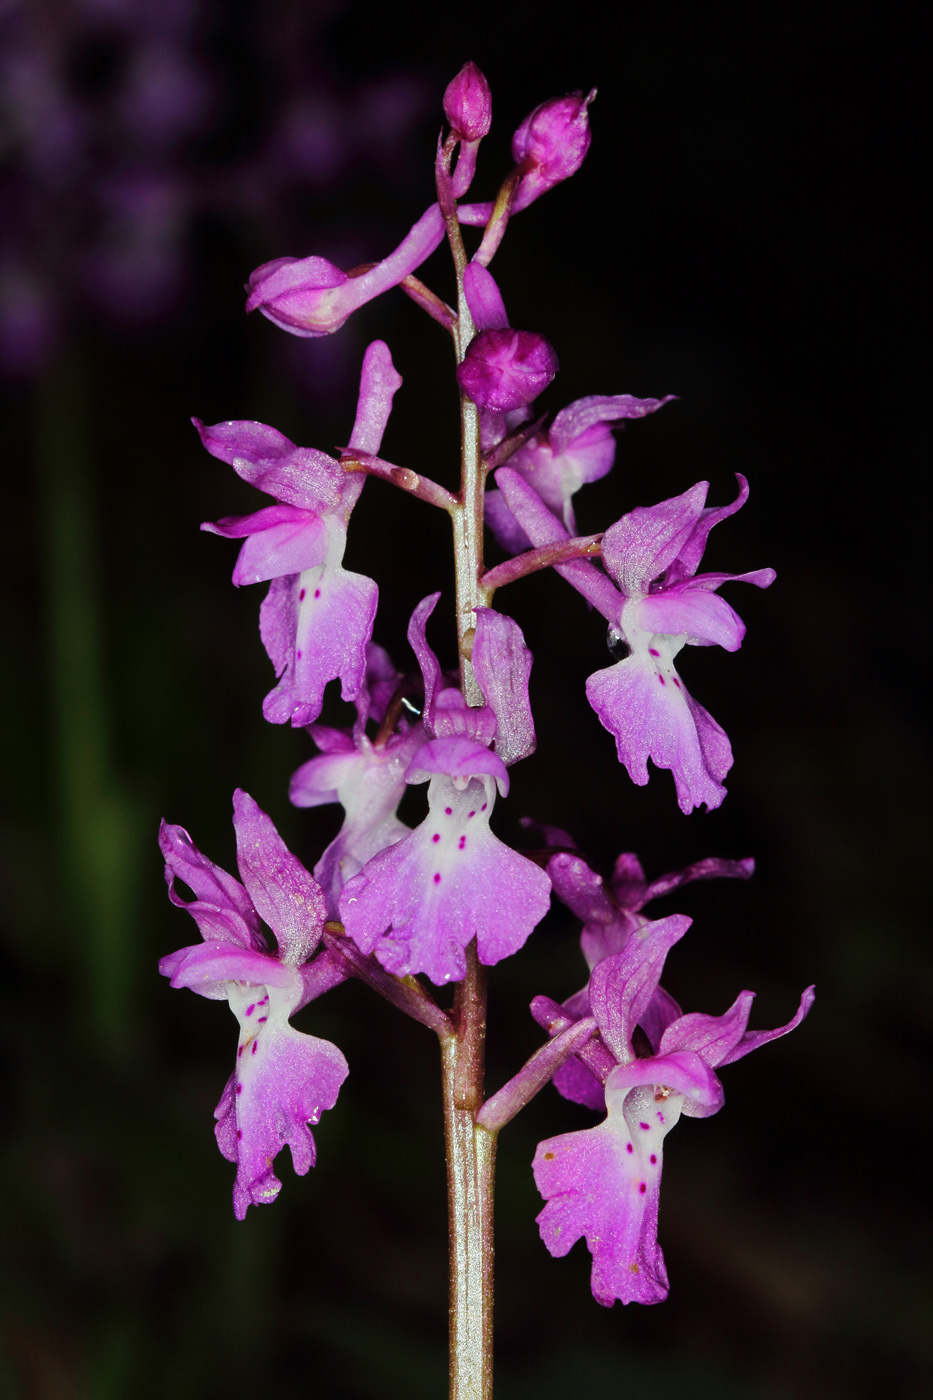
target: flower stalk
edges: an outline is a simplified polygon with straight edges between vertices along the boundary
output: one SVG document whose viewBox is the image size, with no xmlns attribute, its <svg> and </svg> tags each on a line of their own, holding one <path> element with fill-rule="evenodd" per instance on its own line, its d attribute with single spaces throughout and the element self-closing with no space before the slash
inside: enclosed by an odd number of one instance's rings
<svg viewBox="0 0 933 1400">
<path fill-rule="evenodd" d="M 476 1123 L 483 1095 L 486 1019 L 486 970 L 478 961 L 475 941 L 467 951 L 467 976 L 458 984 L 454 1007 L 457 1033 L 441 1037 L 441 1051 L 448 1194 L 450 1279 L 450 1400 L 491 1400 L 493 1361 L 493 1187 L 497 1134 Z"/>
</svg>

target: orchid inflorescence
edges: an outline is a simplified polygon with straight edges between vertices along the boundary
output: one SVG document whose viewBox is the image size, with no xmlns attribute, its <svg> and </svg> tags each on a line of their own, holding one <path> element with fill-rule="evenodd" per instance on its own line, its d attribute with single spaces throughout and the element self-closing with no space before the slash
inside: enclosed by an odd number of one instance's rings
<svg viewBox="0 0 933 1400">
<path fill-rule="evenodd" d="M 398 285 L 453 338 L 461 405 L 462 477 L 458 493 L 378 454 L 400 378 L 386 344 L 375 340 L 364 355 L 356 420 L 341 456 L 296 446 L 274 428 L 255 422 L 195 423 L 206 448 L 273 500 L 255 512 L 202 527 L 242 541 L 232 581 L 270 584 L 260 611 L 260 633 L 278 679 L 262 706 L 266 720 L 307 728 L 320 751 L 294 774 L 289 797 L 299 807 L 341 803 L 344 825 L 309 874 L 247 793 L 233 796 L 240 881 L 204 858 L 181 827 L 163 824 L 161 839 L 171 899 L 192 913 L 204 941 L 161 960 L 171 984 L 228 1001 L 241 1027 L 236 1065 L 216 1111 L 218 1145 L 235 1166 L 234 1213 L 278 1196 L 274 1159 L 287 1142 L 299 1175 L 315 1162 L 311 1125 L 333 1105 L 349 1068 L 337 1047 L 290 1027 L 294 1012 L 347 978 L 356 977 L 437 1033 L 442 1045 L 452 1238 L 453 1393 L 487 1395 L 492 1168 L 497 1132 L 546 1084 L 604 1117 L 598 1125 L 541 1142 L 532 1167 L 546 1206 L 537 1219 L 545 1246 L 558 1257 L 584 1236 L 593 1257 L 592 1288 L 598 1302 L 660 1302 L 669 1290 L 657 1227 L 663 1139 L 681 1116 L 708 1117 L 724 1103 L 717 1069 L 798 1026 L 814 1001 L 811 987 L 788 1024 L 767 1033 L 746 1030 L 753 994 L 744 990 L 724 1014 L 684 1013 L 660 982 L 666 956 L 692 922 L 677 913 L 653 920 L 644 907 L 689 880 L 752 875 L 751 860 L 708 859 L 649 884 L 635 855 L 623 853 L 608 881 L 594 871 L 566 832 L 546 826 L 535 859 L 507 847 L 489 827 L 495 801 L 509 792 L 509 768 L 536 749 L 528 682 L 532 659 L 516 621 L 491 606 L 498 589 L 539 569 L 552 568 L 606 618 L 613 662 L 590 675 L 585 692 L 635 784 L 648 783 L 648 759 L 672 772 L 681 810 L 720 806 L 733 756 L 726 733 L 686 689 L 674 662 L 685 645 L 740 647 L 744 624 L 717 591 L 734 580 L 770 586 L 774 571 L 698 574 L 709 531 L 746 503 L 745 478 L 732 504 L 708 508 L 705 481 L 660 504 L 632 509 L 599 535 L 577 536 L 572 497 L 614 465 L 613 426 L 656 412 L 673 396 L 590 395 L 559 411 L 547 428 L 534 403 L 558 370 L 557 354 L 541 334 L 512 327 L 489 265 L 513 216 L 579 168 L 589 148 L 588 94 L 554 98 L 533 111 L 512 138 L 513 167 L 492 203 L 463 204 L 492 115 L 489 87 L 469 62 L 444 93 L 449 132 L 437 144 L 437 199 L 388 258 L 348 274 L 319 256 L 276 259 L 251 275 L 247 306 L 299 337 L 334 333 L 366 302 Z M 378 584 L 343 567 L 349 519 L 369 474 L 451 514 L 457 579 L 458 670 L 445 671 L 426 635 L 438 592 L 418 603 L 407 630 L 421 682 L 402 674 L 374 638 Z M 485 969 L 520 950 L 548 910 L 552 891 L 581 920 L 588 984 L 561 1003 L 539 995 L 530 1010 L 549 1038 L 505 1086 L 484 1100 Z M 459 304 L 451 308 L 414 274 L 446 235 L 454 258 Z M 358 718 L 348 731 L 318 724 L 326 685 L 336 679 Z M 412 830 L 396 814 L 407 785 L 427 783 L 428 815 Z M 508 557 L 489 571 L 482 564 L 483 519 Z M 444 1009 L 422 979 L 456 986 L 452 1008 Z M 466 257 L 462 226 L 482 229 L 475 255 Z M 175 890 L 178 879 L 195 895 L 188 903 Z"/>
</svg>

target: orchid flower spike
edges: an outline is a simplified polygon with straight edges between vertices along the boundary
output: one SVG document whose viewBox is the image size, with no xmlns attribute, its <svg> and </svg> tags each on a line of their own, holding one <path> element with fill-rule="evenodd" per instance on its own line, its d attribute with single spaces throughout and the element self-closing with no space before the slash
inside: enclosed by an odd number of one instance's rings
<svg viewBox="0 0 933 1400">
<path fill-rule="evenodd" d="M 270 819 L 244 791 L 234 793 L 234 824 L 241 883 L 203 856 L 183 828 L 163 823 L 160 834 L 170 900 L 193 915 L 204 941 L 164 957 L 158 966 L 174 987 L 187 987 L 205 997 L 226 1000 L 241 1026 L 236 1065 L 215 1112 L 217 1141 L 222 1155 L 238 1166 L 233 1195 L 235 1217 L 243 1220 L 249 1205 L 273 1202 L 282 1187 L 273 1170 L 273 1159 L 287 1143 L 296 1173 L 303 1176 L 315 1162 L 315 1144 L 308 1125 L 317 1123 L 323 1110 L 333 1107 L 349 1067 L 335 1045 L 292 1029 L 288 1019 L 309 1000 L 348 975 L 326 952 L 310 964 L 306 963 L 321 939 L 326 912 L 323 891 L 285 846 Z M 278 950 L 270 952 L 261 930 L 261 918 L 274 933 Z M 187 902 L 175 891 L 176 878 L 194 891 L 195 899 Z"/>
<path fill-rule="evenodd" d="M 235 585 L 272 581 L 259 615 L 262 639 L 280 681 L 264 702 L 263 713 L 270 722 L 304 726 L 319 717 L 326 682 L 339 677 L 344 700 L 358 697 L 366 671 L 366 652 L 377 610 L 378 588 L 372 579 L 343 569 L 349 516 L 364 484 L 364 475 L 345 473 L 337 460 L 318 450 L 297 447 L 274 428 L 254 422 L 227 422 L 208 427 L 194 419 L 207 451 L 232 465 L 239 475 L 278 501 L 246 517 L 233 517 L 202 525 L 202 530 L 244 540 L 232 578 Z M 394 395 L 402 382 L 384 342 L 374 341 L 364 355 L 357 414 L 349 445 L 359 450 L 378 454 Z"/>
</svg>

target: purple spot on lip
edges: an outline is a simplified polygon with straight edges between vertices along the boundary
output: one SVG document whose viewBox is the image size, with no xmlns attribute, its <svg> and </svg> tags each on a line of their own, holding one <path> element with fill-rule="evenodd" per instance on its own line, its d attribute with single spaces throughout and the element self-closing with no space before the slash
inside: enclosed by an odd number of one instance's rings
<svg viewBox="0 0 933 1400">
<path fill-rule="evenodd" d="M 242 1139 L 242 1130 L 238 1129 L 237 1130 L 237 1138 L 238 1140 Z"/>
<path fill-rule="evenodd" d="M 242 1084 L 237 1083 L 236 1088 L 236 1094 L 239 1095 L 242 1091 Z"/>
<path fill-rule="evenodd" d="M 658 674 L 658 678 L 663 687 L 665 684 L 664 676 L 659 673 Z"/>
<path fill-rule="evenodd" d="M 452 815 L 452 808 L 450 807 L 446 807 L 444 812 L 448 815 Z"/>
<path fill-rule="evenodd" d="M 262 998 L 257 1004 L 261 1006 L 267 1004 L 269 1000 L 268 994 Z"/>
<path fill-rule="evenodd" d="M 297 658 L 297 659 L 301 659 L 302 655 L 302 653 L 299 649 L 296 654 Z"/>
<path fill-rule="evenodd" d="M 475 817 L 475 810 L 468 813 L 468 819 L 473 817 L 474 815 Z"/>
<path fill-rule="evenodd" d="M 626 1149 L 628 1153 L 632 1153 L 633 1151 L 633 1147 L 631 1143 L 627 1143 L 627 1149 Z"/>
<path fill-rule="evenodd" d="M 483 811 L 487 810 L 488 803 L 484 803 L 480 810 Z"/>
<path fill-rule="evenodd" d="M 639 1191 L 642 1195 L 646 1193 L 646 1183 L 642 1182 L 639 1187 Z"/>
<path fill-rule="evenodd" d="M 657 1160 L 657 1158 L 655 1154 L 651 1154 L 650 1159 L 651 1164 L 656 1164 Z"/>
<path fill-rule="evenodd" d="M 239 1058 L 242 1055 L 244 1046 L 239 1046 L 237 1054 Z"/>
<path fill-rule="evenodd" d="M 257 1019 L 259 1024 L 262 1024 L 266 1022 L 268 1018 L 267 1016 L 262 1016 Z"/>
<path fill-rule="evenodd" d="M 315 591 L 314 596 L 315 598 L 319 598 L 321 595 L 321 591 L 318 587 Z"/>
<path fill-rule="evenodd" d="M 679 680 L 677 678 L 673 678 L 673 682 L 677 688 L 681 688 L 681 684 Z"/>
<path fill-rule="evenodd" d="M 661 1123 L 664 1124 L 665 1121 L 663 1113 L 659 1112 L 656 1114 Z"/>
<path fill-rule="evenodd" d="M 649 1130 L 649 1123 L 640 1122 L 639 1127 L 643 1130 Z"/>
<path fill-rule="evenodd" d="M 299 601 L 303 601 L 306 595 L 306 589 L 302 588 L 299 594 Z"/>
<path fill-rule="evenodd" d="M 649 652 L 651 656 L 660 657 L 660 652 L 653 648 L 649 648 Z"/>
<path fill-rule="evenodd" d="M 461 835 L 459 842 L 459 849 L 462 850 L 465 848 L 466 842 L 466 835 Z"/>
<path fill-rule="evenodd" d="M 439 884 L 441 881 L 441 877 L 440 873 L 435 873 L 433 879 L 435 884 Z"/>
<path fill-rule="evenodd" d="M 432 842 L 437 843 L 440 839 L 440 833 L 435 833 L 432 837 Z"/>
<path fill-rule="evenodd" d="M 252 1004 L 246 1008 L 245 1015 L 248 1016 L 252 1015 L 252 1014 L 255 1009 L 255 1004 Z"/>
<path fill-rule="evenodd" d="M 258 1041 L 254 1039 L 251 1052 L 253 1055 L 256 1053 L 258 1045 Z"/>
</svg>

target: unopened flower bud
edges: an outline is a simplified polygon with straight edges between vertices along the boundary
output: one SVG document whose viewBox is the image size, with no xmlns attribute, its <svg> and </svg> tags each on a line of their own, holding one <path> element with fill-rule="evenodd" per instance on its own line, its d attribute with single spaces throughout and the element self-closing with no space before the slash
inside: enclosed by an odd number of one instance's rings
<svg viewBox="0 0 933 1400">
<path fill-rule="evenodd" d="M 491 94 L 489 86 L 483 74 L 473 62 L 468 61 L 448 86 L 444 95 L 443 104 L 446 117 L 454 133 L 465 141 L 475 141 L 487 136 L 491 123 Z"/>
<path fill-rule="evenodd" d="M 578 93 L 548 100 L 535 109 L 516 131 L 512 143 L 512 154 L 516 164 L 526 168 L 512 206 L 513 213 L 525 207 L 556 184 L 576 173 L 585 158 L 590 142 L 587 107 L 597 94 L 594 88 L 585 99 Z"/>
<path fill-rule="evenodd" d="M 532 332 L 505 329 L 486 331 L 475 338 L 457 372 L 457 378 L 462 390 L 482 409 L 508 412 L 528 404 L 540 394 L 552 380 L 559 367 L 555 351 L 545 338 Z"/>
</svg>

